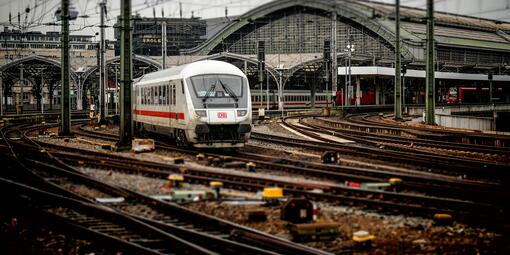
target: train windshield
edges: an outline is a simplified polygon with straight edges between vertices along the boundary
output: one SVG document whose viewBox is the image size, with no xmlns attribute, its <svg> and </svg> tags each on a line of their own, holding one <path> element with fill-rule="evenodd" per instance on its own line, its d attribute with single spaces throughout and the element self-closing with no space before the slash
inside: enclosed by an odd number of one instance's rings
<svg viewBox="0 0 510 255">
<path fill-rule="evenodd" d="M 243 92 L 243 83 L 244 79 L 240 76 L 220 74 L 208 74 L 206 75 L 202 75 L 191 77 L 191 81 L 196 95 L 199 98 L 224 98 L 228 97 L 237 98 L 242 96 Z"/>
</svg>

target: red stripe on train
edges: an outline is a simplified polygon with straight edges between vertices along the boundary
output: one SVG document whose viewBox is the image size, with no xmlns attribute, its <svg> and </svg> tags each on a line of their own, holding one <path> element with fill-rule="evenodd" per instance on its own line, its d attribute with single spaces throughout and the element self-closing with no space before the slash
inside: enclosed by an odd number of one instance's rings
<svg viewBox="0 0 510 255">
<path fill-rule="evenodd" d="M 138 115 L 156 117 L 166 118 L 175 119 L 184 120 L 184 113 L 168 112 L 153 111 L 143 110 L 136 110 L 135 109 L 134 114 Z"/>
</svg>

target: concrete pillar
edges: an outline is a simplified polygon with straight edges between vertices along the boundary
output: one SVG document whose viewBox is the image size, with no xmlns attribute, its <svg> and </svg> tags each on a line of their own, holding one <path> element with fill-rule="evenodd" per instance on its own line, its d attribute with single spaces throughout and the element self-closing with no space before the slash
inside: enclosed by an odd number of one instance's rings
<svg viewBox="0 0 510 255">
<path fill-rule="evenodd" d="M 361 81 L 360 76 L 356 76 L 356 106 L 359 106 L 361 103 L 361 96 L 360 85 Z"/>
<path fill-rule="evenodd" d="M 332 21 L 331 42 L 331 71 L 332 91 L 331 89 L 332 95 L 336 95 L 337 87 L 338 70 L 337 57 L 337 15 L 336 10 L 332 12 Z"/>
</svg>

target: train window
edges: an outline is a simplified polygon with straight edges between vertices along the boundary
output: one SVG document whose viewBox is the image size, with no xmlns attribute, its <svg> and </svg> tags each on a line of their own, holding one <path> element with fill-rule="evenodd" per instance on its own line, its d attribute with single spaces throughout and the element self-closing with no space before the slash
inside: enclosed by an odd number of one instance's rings
<svg viewBox="0 0 510 255">
<path fill-rule="evenodd" d="M 166 105 L 166 86 L 162 86 L 160 87 L 161 89 L 161 103 L 162 105 Z"/>
<path fill-rule="evenodd" d="M 156 97 L 156 104 L 159 105 L 161 104 L 161 90 L 160 86 L 157 86 L 156 89 L 157 96 Z"/>
<path fill-rule="evenodd" d="M 174 105 L 172 104 L 174 104 L 174 99 L 173 99 L 175 92 L 173 89 L 173 87 L 176 85 L 171 84 L 169 87 L 169 93 L 171 97 L 170 98 L 170 104 Z"/>
<path fill-rule="evenodd" d="M 150 99 L 150 88 L 145 88 L 145 99 L 146 97 L 145 102 L 146 100 L 145 104 L 148 105 L 149 105 L 151 100 Z"/>
<path fill-rule="evenodd" d="M 176 85 L 174 85 L 176 84 L 172 85 L 172 99 L 173 105 L 176 105 Z"/>
<path fill-rule="evenodd" d="M 153 104 L 153 87 L 148 88 L 149 92 L 148 90 L 148 103 L 149 105 Z"/>
<path fill-rule="evenodd" d="M 165 104 L 163 102 L 163 90 L 162 86 L 158 86 L 159 88 L 159 96 L 158 101 L 159 99 L 158 103 L 161 105 Z"/>
<path fill-rule="evenodd" d="M 173 86 L 170 82 L 169 89 L 169 101 L 172 106 L 174 101 L 173 98 L 174 92 L 171 91 L 174 89 L 172 89 L 174 85 Z"/>
<path fill-rule="evenodd" d="M 152 105 L 155 105 L 156 103 L 156 93 L 157 95 L 156 90 L 156 89 L 153 85 L 153 87 L 151 87 L 151 90 L 152 94 L 151 92 L 152 98 Z"/>
<path fill-rule="evenodd" d="M 145 100 L 145 88 L 141 88 L 141 98 L 142 102 L 140 103 L 145 104 L 146 103 Z"/>
<path fill-rule="evenodd" d="M 166 98 L 165 99 L 165 105 L 169 105 L 169 85 L 166 85 L 164 86 Z"/>
<path fill-rule="evenodd" d="M 160 103 L 161 105 L 165 105 L 165 104 L 166 98 L 165 100 L 166 94 L 164 90 L 165 88 L 164 86 L 160 86 Z"/>
<path fill-rule="evenodd" d="M 155 101 L 156 105 L 159 105 L 160 103 L 160 99 L 161 95 L 160 86 L 157 86 L 155 87 L 156 91 L 156 96 Z"/>
<path fill-rule="evenodd" d="M 153 103 L 154 105 L 158 105 L 159 103 L 159 97 L 158 88 L 156 85 L 154 88 L 154 98 Z"/>
<path fill-rule="evenodd" d="M 145 103 L 144 100 L 144 88 L 140 88 L 140 100 L 141 102 L 139 103 L 144 104 Z"/>
</svg>

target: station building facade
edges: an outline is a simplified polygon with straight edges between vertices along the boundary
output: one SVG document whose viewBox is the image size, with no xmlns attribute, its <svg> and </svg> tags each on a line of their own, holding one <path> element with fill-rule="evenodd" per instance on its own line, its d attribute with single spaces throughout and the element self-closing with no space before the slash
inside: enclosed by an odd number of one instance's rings
<svg viewBox="0 0 510 255">
<path fill-rule="evenodd" d="M 162 37 L 163 21 L 166 25 L 167 55 L 179 55 L 179 51 L 185 49 L 192 48 L 200 44 L 205 40 L 206 30 L 206 21 L 196 17 L 190 18 L 152 18 L 135 15 L 133 18 L 133 33 L 132 37 L 133 53 L 146 56 L 162 56 Z M 115 55 L 120 55 L 120 22 L 115 25 L 115 31 L 114 35 L 116 40 L 115 43 L 116 48 Z"/>
<path fill-rule="evenodd" d="M 236 64 L 248 74 L 256 100 L 277 101 L 268 91 L 283 90 L 283 101 L 295 101 L 294 95 L 319 94 L 323 92 L 336 94 L 335 90 L 350 93 L 349 104 L 392 104 L 394 91 L 394 52 L 398 50 L 404 63 L 409 71 L 404 79 L 404 97 L 407 104 L 424 104 L 425 81 L 424 77 L 425 63 L 426 29 L 425 10 L 406 8 L 401 8 L 401 48 L 395 49 L 395 31 L 394 6 L 367 1 L 297 0 L 281 0 L 262 5 L 228 22 L 215 34 L 202 44 L 189 50 L 180 51 L 184 54 L 213 56 Z M 447 103 L 453 92 L 468 88 L 480 92 L 468 101 L 474 103 L 488 102 L 487 89 L 492 84 L 494 102 L 510 102 L 510 23 L 435 12 L 436 84 L 436 103 Z M 257 59 L 257 45 L 261 40 L 265 46 L 265 63 L 268 73 L 263 83 L 259 82 L 257 68 L 241 58 Z M 331 41 L 332 56 L 337 62 L 336 83 L 331 85 L 332 78 L 324 57 L 324 41 Z M 262 96 L 257 98 L 259 89 Z"/>
</svg>

